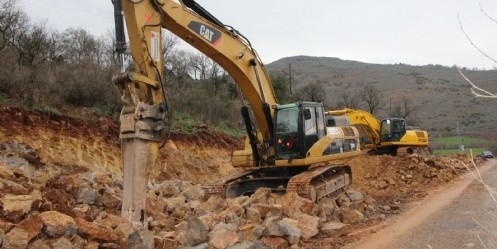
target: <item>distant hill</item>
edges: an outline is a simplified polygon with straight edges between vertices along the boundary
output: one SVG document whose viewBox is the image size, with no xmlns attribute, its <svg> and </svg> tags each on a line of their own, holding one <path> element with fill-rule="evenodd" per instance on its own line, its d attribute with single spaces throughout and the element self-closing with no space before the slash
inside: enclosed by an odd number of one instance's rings
<svg viewBox="0 0 497 249">
<path fill-rule="evenodd" d="M 408 97 L 417 109 L 413 116 L 420 127 L 438 135 L 445 133 L 454 133 L 457 121 L 462 131 L 497 130 L 497 99 L 477 98 L 472 95 L 469 84 L 463 79 L 455 67 L 447 67 L 439 65 L 413 66 L 402 64 L 387 65 L 377 64 L 372 64 L 326 57 L 295 56 L 284 58 L 266 65 L 269 72 L 287 74 L 291 63 L 293 89 L 298 89 L 318 79 L 325 81 L 325 88 L 328 93 L 327 102 L 334 103 L 345 91 L 350 94 L 358 93 L 361 88 L 368 84 L 373 85 L 384 93 L 385 101 L 384 107 L 377 115 L 381 118 L 388 116 L 390 108 L 390 100 L 393 106 L 400 104 L 404 96 Z M 480 71 L 462 70 L 472 81 L 496 94 L 497 92 L 497 70 Z"/>
</svg>

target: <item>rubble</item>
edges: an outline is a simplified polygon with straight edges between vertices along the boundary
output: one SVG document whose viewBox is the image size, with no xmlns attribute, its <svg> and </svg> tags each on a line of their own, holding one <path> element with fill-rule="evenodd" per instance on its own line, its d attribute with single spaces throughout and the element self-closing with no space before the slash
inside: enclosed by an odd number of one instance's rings
<svg viewBox="0 0 497 249">
<path fill-rule="evenodd" d="M 274 194 L 267 188 L 261 188 L 249 197 L 243 196 L 232 199 L 224 199 L 213 195 L 207 200 L 203 200 L 204 195 L 201 185 L 186 181 L 172 180 L 156 183 L 152 182 L 147 194 L 148 207 L 147 212 L 148 230 L 136 229 L 129 223 L 119 217 L 120 196 L 122 191 L 118 182 L 107 179 L 102 175 L 96 177 L 92 172 L 45 172 L 42 167 L 36 174 L 49 174 L 41 179 L 49 179 L 40 184 L 35 178 L 25 184 L 26 189 L 35 189 L 26 195 L 2 194 L 2 215 L 0 219 L 0 228 L 5 234 L 1 236 L 3 247 L 26 248 L 30 247 L 43 248 L 66 248 L 79 246 L 89 248 L 119 248 L 125 245 L 129 248 L 177 247 L 194 248 L 246 248 L 256 245 L 263 245 L 283 248 L 294 245 L 298 246 L 302 239 L 307 240 L 318 235 L 322 226 L 328 222 L 333 221 L 338 223 L 343 215 L 356 210 L 358 205 L 350 204 L 363 201 L 359 192 L 350 191 L 339 199 L 349 204 L 341 208 L 333 197 L 319 205 L 292 192 L 281 196 Z M 334 228 L 327 224 L 326 233 L 335 236 L 345 232 L 331 232 Z M 0 164 L 0 172 L 9 172 L 9 167 Z M 6 173 L 1 175 L 11 179 L 12 174 Z M 109 195 L 114 198 L 109 205 Z M 39 203 L 33 209 L 34 201 Z M 344 219 L 343 223 L 353 219 Z"/>
</svg>

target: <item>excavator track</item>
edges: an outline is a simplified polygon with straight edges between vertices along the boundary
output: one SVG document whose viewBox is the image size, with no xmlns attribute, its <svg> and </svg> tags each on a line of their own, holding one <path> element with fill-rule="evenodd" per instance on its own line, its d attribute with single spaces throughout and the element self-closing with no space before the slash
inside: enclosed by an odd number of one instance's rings
<svg viewBox="0 0 497 249">
<path fill-rule="evenodd" d="M 413 152 L 409 153 L 410 148 L 408 147 L 398 147 L 396 150 L 396 155 L 401 157 L 405 157 L 409 155 L 409 154 L 413 154 L 411 153 Z"/>
<path fill-rule="evenodd" d="M 302 173 L 291 178 L 287 186 L 287 191 L 292 191 L 297 192 L 298 195 L 302 197 L 307 198 L 315 202 L 318 200 L 327 196 L 335 196 L 343 192 L 345 187 L 351 183 L 352 176 L 350 167 L 344 165 L 340 166 L 332 165 L 327 166 L 321 166 L 312 168 Z"/>
<path fill-rule="evenodd" d="M 337 195 L 343 191 L 345 187 L 351 183 L 351 174 L 350 167 L 343 165 L 338 166 L 334 165 L 329 166 L 305 167 L 280 167 L 262 168 L 251 170 L 239 171 L 214 181 L 210 181 L 202 186 L 205 192 L 205 199 L 213 195 L 219 195 L 224 197 L 231 198 L 242 195 L 248 195 L 254 193 L 258 188 L 263 187 L 270 188 L 273 193 L 285 194 L 285 192 L 292 191 L 296 192 L 299 196 L 310 199 L 314 202 L 324 197 Z"/>
<path fill-rule="evenodd" d="M 428 146 L 424 147 L 420 146 L 418 147 L 398 147 L 396 150 L 396 155 L 399 156 L 405 157 L 411 154 L 416 153 L 422 155 L 428 155 L 432 154 Z"/>
<path fill-rule="evenodd" d="M 250 175 L 254 170 L 246 170 L 242 171 L 239 171 L 223 177 L 213 181 L 209 181 L 201 187 L 204 189 L 205 193 L 204 197 L 207 199 L 211 196 L 216 195 L 220 195 L 224 197 L 226 197 L 226 190 L 225 189 L 227 184 L 242 178 L 245 176 Z"/>
</svg>

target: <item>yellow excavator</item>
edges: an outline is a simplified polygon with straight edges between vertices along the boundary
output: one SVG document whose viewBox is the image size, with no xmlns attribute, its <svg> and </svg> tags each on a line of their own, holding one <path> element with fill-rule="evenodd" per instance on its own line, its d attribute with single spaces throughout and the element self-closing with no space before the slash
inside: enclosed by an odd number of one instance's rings
<svg viewBox="0 0 497 249">
<path fill-rule="evenodd" d="M 244 150 L 234 152 L 232 157 L 233 165 L 244 169 L 223 178 L 215 179 L 204 186 L 207 195 L 219 194 L 228 197 L 249 194 L 261 187 L 267 187 L 277 192 L 293 191 L 314 201 L 341 191 L 351 182 L 351 170 L 349 166 L 326 163 L 336 159 L 355 156 L 361 153 L 358 130 L 353 127 L 327 127 L 323 103 L 301 102 L 282 105 L 278 103 L 267 72 L 258 55 L 248 40 L 236 30 L 224 24 L 195 2 L 190 0 L 114 0 L 116 31 L 116 47 L 121 63 L 121 73 L 113 78 L 113 82 L 119 87 L 124 105 L 120 117 L 121 122 L 120 133 L 124 166 L 124 176 L 122 216 L 134 222 L 145 222 L 145 195 L 148 179 L 148 170 L 155 164 L 169 112 L 163 79 L 162 28 L 169 30 L 223 67 L 233 78 L 245 98 L 241 111 L 247 134 Z M 133 64 L 133 72 L 125 72 L 124 54 L 126 50 L 126 44 L 123 19 L 126 24 Z"/>
<path fill-rule="evenodd" d="M 382 154 L 386 153 L 400 156 L 417 152 L 425 152 L 429 151 L 428 144 L 429 146 L 428 132 L 419 130 L 419 128 L 406 126 L 406 119 L 398 118 L 386 118 L 380 121 L 372 114 L 362 110 L 345 108 L 345 109 L 329 111 L 326 112 L 327 126 L 352 126 L 356 127 L 361 135 L 361 142 L 364 148 L 370 149 L 370 154 Z"/>
</svg>

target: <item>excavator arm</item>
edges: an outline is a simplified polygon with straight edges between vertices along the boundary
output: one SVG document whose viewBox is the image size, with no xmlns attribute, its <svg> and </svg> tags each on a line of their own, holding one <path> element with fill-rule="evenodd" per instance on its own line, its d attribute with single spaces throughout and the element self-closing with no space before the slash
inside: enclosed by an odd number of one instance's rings
<svg viewBox="0 0 497 249">
<path fill-rule="evenodd" d="M 327 111 L 325 115 L 332 116 L 346 116 L 349 120 L 352 125 L 356 126 L 360 132 L 360 133 L 365 135 L 372 145 L 373 146 L 377 146 L 380 144 L 380 140 L 381 124 L 379 120 L 370 113 L 357 109 L 353 109 L 345 108 L 340 110 Z"/>
<path fill-rule="evenodd" d="M 264 155 L 268 155 L 270 151 L 263 151 L 271 141 L 274 111 L 271 107 L 278 103 L 269 80 L 269 76 L 256 52 L 247 40 L 235 30 L 224 25 L 192 0 L 114 0 L 116 28 L 116 50 L 120 56 L 121 74 L 113 78 L 113 82 L 118 86 L 124 106 L 120 116 L 121 125 L 120 134 L 123 159 L 124 182 L 122 216 L 134 222 L 144 222 L 145 198 L 143 193 L 146 189 L 149 168 L 154 165 L 157 158 L 159 146 L 162 141 L 162 133 L 166 126 L 166 118 L 169 111 L 163 87 L 163 74 L 162 29 L 166 29 L 187 42 L 213 60 L 229 72 L 244 95 L 253 113 L 258 127 L 253 127 L 250 122 L 248 107 L 242 107 L 242 113 L 246 124 L 254 160 L 256 165 L 262 164 Z M 133 64 L 133 72 L 125 72 L 124 54 L 126 50 L 123 19 L 125 20 Z"/>
<path fill-rule="evenodd" d="M 367 143 L 366 147 L 370 147 L 374 153 L 379 153 L 404 154 L 411 153 L 415 151 L 420 151 L 424 152 L 428 147 L 428 133 L 424 131 L 407 129 L 405 125 L 405 120 L 400 118 L 388 118 L 384 119 L 380 122 L 377 118 L 370 113 L 362 110 L 345 108 L 340 110 L 327 111 L 326 116 L 343 116 L 347 117 L 351 125 L 355 126 L 359 131 L 360 134 L 366 137 L 371 142 Z"/>
<path fill-rule="evenodd" d="M 191 45 L 223 67 L 233 78 L 248 103 L 241 110 L 246 127 L 248 137 L 245 150 L 233 152 L 233 166 L 250 168 L 245 172 L 214 181 L 204 187 L 207 194 L 244 194 L 252 192 L 259 187 L 265 186 L 275 190 L 287 189 L 314 200 L 342 191 L 351 182 L 351 169 L 345 165 L 331 165 L 312 167 L 332 160 L 360 155 L 359 135 L 354 127 L 325 128 L 324 104 L 306 101 L 283 105 L 278 105 L 267 71 L 249 41 L 234 29 L 222 23 L 192 0 L 114 0 L 116 23 L 116 43 L 121 63 L 121 74 L 113 78 L 113 82 L 119 87 L 124 105 L 121 114 L 121 127 L 120 134 L 124 165 L 124 176 L 122 216 L 134 222 L 144 223 L 146 192 L 149 168 L 155 164 L 169 112 L 163 79 L 162 27 L 168 30 Z M 125 44 L 123 16 L 126 24 L 132 58 L 132 72 L 125 72 L 124 61 Z M 252 123 L 249 107 L 254 117 L 257 127 Z"/>
</svg>

